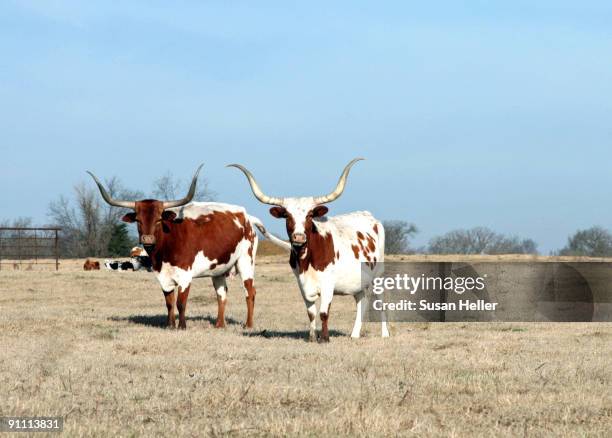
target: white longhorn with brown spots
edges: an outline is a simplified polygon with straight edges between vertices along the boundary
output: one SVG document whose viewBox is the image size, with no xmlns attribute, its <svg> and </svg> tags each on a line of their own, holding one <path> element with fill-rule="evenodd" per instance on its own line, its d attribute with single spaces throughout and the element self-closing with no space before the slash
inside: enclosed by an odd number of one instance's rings
<svg viewBox="0 0 612 438">
<path fill-rule="evenodd" d="M 357 313 L 351 337 L 359 338 L 362 324 L 361 305 L 366 292 L 362 289 L 362 263 L 366 264 L 365 274 L 372 278 L 378 274 L 384 257 L 384 229 L 381 223 L 365 210 L 332 217 L 325 216 L 328 210 L 323 204 L 331 202 L 338 198 L 343 192 L 348 174 L 352 165 L 361 159 L 354 159 L 345 167 L 335 190 L 328 195 L 319 197 L 279 198 L 265 195 L 250 172 L 242 166 L 237 164 L 229 165 L 239 169 L 245 174 L 256 198 L 266 204 L 275 205 L 269 211 L 275 218 L 284 218 L 290 242 L 284 245 L 291 250 L 290 265 L 296 277 L 310 320 L 310 341 L 316 340 L 316 300 L 320 297 L 319 311 L 322 323 L 321 341 L 329 341 L 328 318 L 333 295 L 353 295 L 357 305 Z M 389 337 L 386 321 L 382 321 L 382 337 Z"/>
</svg>

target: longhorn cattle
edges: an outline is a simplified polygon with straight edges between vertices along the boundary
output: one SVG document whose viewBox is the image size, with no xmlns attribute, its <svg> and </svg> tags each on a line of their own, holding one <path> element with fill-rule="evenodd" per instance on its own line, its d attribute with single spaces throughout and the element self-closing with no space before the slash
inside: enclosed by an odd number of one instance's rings
<svg viewBox="0 0 612 438">
<path fill-rule="evenodd" d="M 277 239 L 267 233 L 261 221 L 247 213 L 243 207 L 220 203 L 204 202 L 191 202 L 195 192 L 200 166 L 193 177 L 189 191 L 185 198 L 173 201 L 164 201 L 149 199 L 134 201 L 114 200 L 107 192 L 105 188 L 93 173 L 89 172 L 97 185 L 104 200 L 110 205 L 134 210 L 123 216 L 122 221 L 137 224 L 139 239 L 148 254 L 164 295 L 168 313 L 167 326 L 172 329 L 176 326 L 174 309 L 175 303 L 179 314 L 179 329 L 186 329 L 185 312 L 192 279 L 196 277 L 211 277 L 217 295 L 218 311 L 216 327 L 225 327 L 224 316 L 227 290 L 226 277 L 235 272 L 239 273 L 246 296 L 247 310 L 246 327 L 252 327 L 256 290 L 254 284 L 254 265 L 258 239 L 253 226 L 257 227 L 267 238 Z"/>
<path fill-rule="evenodd" d="M 381 223 L 366 211 L 355 212 L 329 218 L 325 216 L 329 209 L 324 204 L 331 202 L 338 198 L 344 190 L 348 174 L 353 164 L 361 159 L 354 159 L 346 166 L 334 191 L 325 196 L 280 198 L 267 196 L 260 188 L 252 174 L 244 167 L 238 164 L 228 165 L 239 169 L 245 174 L 256 198 L 263 203 L 273 205 L 269 212 L 276 218 L 285 219 L 290 244 L 282 241 L 274 242 L 291 250 L 289 263 L 296 277 L 310 320 L 310 341 L 316 341 L 316 300 L 320 296 L 321 341 L 329 342 L 328 319 L 333 295 L 354 295 L 357 307 L 356 317 L 351 337 L 359 338 L 362 324 L 361 305 L 366 292 L 362 289 L 361 272 L 361 264 L 365 263 L 364 273 L 369 281 L 380 272 L 380 264 L 384 259 L 384 229 Z M 382 329 L 382 337 L 390 336 L 383 316 Z"/>
</svg>

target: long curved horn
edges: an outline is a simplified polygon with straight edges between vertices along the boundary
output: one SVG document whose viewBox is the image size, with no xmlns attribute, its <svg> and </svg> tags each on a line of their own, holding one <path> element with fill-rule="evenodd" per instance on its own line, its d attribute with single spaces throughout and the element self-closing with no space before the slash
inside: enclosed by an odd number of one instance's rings
<svg viewBox="0 0 612 438">
<path fill-rule="evenodd" d="M 230 164 L 225 167 L 233 167 L 237 168 L 243 172 L 247 178 L 253 193 L 258 200 L 265 204 L 283 206 L 284 204 L 284 198 L 272 197 L 265 195 L 259 186 L 252 174 L 243 166 L 239 164 Z"/>
<path fill-rule="evenodd" d="M 109 205 L 113 206 L 126 208 L 135 209 L 135 201 L 116 200 L 110 197 L 110 196 L 102 184 L 92 172 L 88 171 L 86 172 L 91 175 L 98 187 L 103 198 Z"/>
<path fill-rule="evenodd" d="M 190 202 L 193 198 L 195 194 L 198 176 L 201 169 L 203 165 L 203 162 L 197 169 L 193 177 L 189 191 L 187 195 L 183 198 L 178 200 L 170 201 L 164 201 L 163 204 L 164 209 L 182 206 Z"/>
<path fill-rule="evenodd" d="M 364 158 L 355 158 L 347 164 L 342 173 L 335 189 L 330 194 L 323 196 L 315 197 L 314 202 L 318 204 L 322 204 L 331 202 L 337 199 L 343 192 L 345 188 L 346 182 L 349 172 L 351 168 L 357 161 L 364 160 Z"/>
</svg>

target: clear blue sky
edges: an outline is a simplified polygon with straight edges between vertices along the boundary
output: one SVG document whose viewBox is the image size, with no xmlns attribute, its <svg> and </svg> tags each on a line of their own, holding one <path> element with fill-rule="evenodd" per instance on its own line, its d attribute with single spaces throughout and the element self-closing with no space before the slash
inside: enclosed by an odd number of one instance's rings
<svg viewBox="0 0 612 438">
<path fill-rule="evenodd" d="M 433 236 L 459 227 L 488 226 L 497 231 L 536 239 L 542 252 L 562 247 L 571 231 L 597 224 L 612 229 L 612 3 L 608 1 L 356 2 L 190 2 L 4 1 L 0 10 L 0 218 L 31 216 L 39 223 L 46 222 L 47 204 L 86 179 L 86 168 L 105 178 L 116 174 L 132 189 L 149 190 L 152 179 L 169 170 L 190 175 L 200 161 L 219 200 L 243 205 L 270 225 L 275 221 L 252 196 L 244 178 L 237 170 L 223 168 L 226 163 L 239 162 L 251 168 L 265 190 L 275 195 L 311 195 L 330 191 L 346 161 L 360 155 L 368 159 L 355 165 L 344 197 L 330 205 L 330 214 L 366 208 L 382 219 L 406 219 L 421 228 L 416 244 L 423 245 Z"/>
</svg>

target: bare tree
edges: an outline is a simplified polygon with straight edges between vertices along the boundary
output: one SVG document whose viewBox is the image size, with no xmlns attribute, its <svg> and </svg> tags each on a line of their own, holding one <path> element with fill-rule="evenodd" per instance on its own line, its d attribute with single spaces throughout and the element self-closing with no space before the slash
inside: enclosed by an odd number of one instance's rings
<svg viewBox="0 0 612 438">
<path fill-rule="evenodd" d="M 63 256 L 74 257 L 97 256 L 104 256 L 108 254 L 108 246 L 120 220 L 127 210 L 122 208 L 112 207 L 101 200 L 97 189 L 85 183 L 79 183 L 74 188 L 74 197 L 75 205 L 74 207 L 66 197 L 62 196 L 56 201 L 50 203 L 48 209 L 48 216 L 54 224 L 62 227 L 62 238 L 60 242 L 60 249 Z M 117 178 L 113 177 L 105 182 L 109 193 L 113 197 L 132 199 L 142 198 L 142 194 L 125 190 Z"/>
<path fill-rule="evenodd" d="M 152 193 L 154 199 L 163 199 L 167 200 L 172 199 L 180 199 L 188 190 L 192 180 L 186 181 L 178 178 L 168 171 L 159 178 L 154 181 Z M 209 184 L 206 178 L 201 175 L 198 180 L 197 190 L 194 196 L 194 201 L 212 201 L 217 195 L 210 189 Z"/>
<path fill-rule="evenodd" d="M 0 223 L 0 227 L 20 228 L 27 227 L 32 227 L 33 221 L 31 217 L 19 217 L 11 220 L 9 219 L 3 219 Z"/>
<path fill-rule="evenodd" d="M 22 255 L 31 253 L 30 248 L 27 246 L 32 244 L 24 235 L 21 231 L 15 230 L 0 230 L 0 252 L 4 251 L 5 247 L 10 246 L 8 252 L 16 256 L 20 254 Z M 14 219 L 3 219 L 0 223 L 0 228 L 18 228 L 33 227 L 33 222 L 31 217 L 19 217 Z"/>
<path fill-rule="evenodd" d="M 498 235 L 496 239 L 492 242 L 486 250 L 486 254 L 538 254 L 537 247 L 537 243 L 533 240 L 528 238 L 522 239 L 516 236 L 510 236 L 510 237 Z"/>
<path fill-rule="evenodd" d="M 87 187 L 83 182 L 74 187 L 76 207 L 73 207 L 67 198 L 62 196 L 56 201 L 51 202 L 48 209 L 48 215 L 51 221 L 62 229 L 61 251 L 64 256 L 80 257 L 85 256 L 101 256 L 101 240 L 99 232 L 103 222 L 100 202 L 93 189 Z"/>
<path fill-rule="evenodd" d="M 414 224 L 399 220 L 392 220 L 388 221 L 384 221 L 383 224 L 385 232 L 385 254 L 402 254 L 412 252 L 409 245 L 409 239 L 417 233 L 418 229 Z"/>
<path fill-rule="evenodd" d="M 537 254 L 537 244 L 531 239 L 521 239 L 515 236 L 506 236 L 497 233 L 485 227 L 477 227 L 467 230 L 460 229 L 451 231 L 441 236 L 434 237 L 430 240 L 428 252 L 436 254 Z"/>
<path fill-rule="evenodd" d="M 562 255 L 587 256 L 598 257 L 612 256 L 612 234 L 607 230 L 599 226 L 594 226 L 588 229 L 578 231 L 568 238 L 568 243 L 559 253 Z"/>
</svg>

